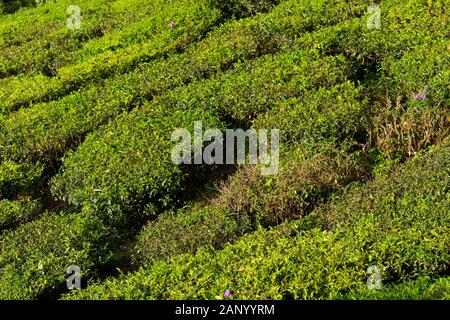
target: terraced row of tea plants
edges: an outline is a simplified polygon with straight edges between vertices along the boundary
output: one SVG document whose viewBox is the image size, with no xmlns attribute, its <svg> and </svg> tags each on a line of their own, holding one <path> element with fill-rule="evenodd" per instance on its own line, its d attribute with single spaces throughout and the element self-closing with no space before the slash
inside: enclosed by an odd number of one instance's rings
<svg viewBox="0 0 450 320">
<path fill-rule="evenodd" d="M 369 1 L 243 0 L 71 1 L 59 0 L 38 2 L 17 1 L 3 5 L 0 24 L 0 299 L 223 299 L 227 289 L 232 299 L 448 299 L 450 208 L 449 81 L 448 2 L 437 0 L 379 1 L 375 6 Z M 273 176 L 261 175 L 261 165 L 175 165 L 171 159 L 173 130 L 181 127 L 193 131 L 195 121 L 201 121 L 204 129 L 280 129 L 279 172 Z M 68 292 L 66 268 L 75 265 L 81 269 L 82 289 Z M 80 8 L 79 28 L 69 28 L 70 5 Z M 366 284 L 374 267 L 382 283 L 375 289 Z"/>
</svg>

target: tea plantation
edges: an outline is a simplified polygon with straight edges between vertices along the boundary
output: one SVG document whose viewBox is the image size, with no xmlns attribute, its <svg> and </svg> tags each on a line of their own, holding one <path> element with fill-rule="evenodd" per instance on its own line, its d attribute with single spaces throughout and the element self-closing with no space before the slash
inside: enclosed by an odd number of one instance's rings
<svg viewBox="0 0 450 320">
<path fill-rule="evenodd" d="M 0 299 L 450 299 L 450 33 L 449 1 L 440 0 L 331 0 L 126 0 L 13 0 L 0 0 Z M 193 134 L 199 120 L 204 128 L 223 134 L 228 129 L 279 130 L 279 162 L 276 174 L 265 176 L 262 163 L 175 164 L 173 160 L 173 132 L 182 127 Z M 68 267 L 78 266 L 82 283 L 79 290 L 68 290 Z M 194 142 L 194 146 L 207 147 L 206 141 Z M 252 158 L 247 147 L 246 160 Z"/>
</svg>

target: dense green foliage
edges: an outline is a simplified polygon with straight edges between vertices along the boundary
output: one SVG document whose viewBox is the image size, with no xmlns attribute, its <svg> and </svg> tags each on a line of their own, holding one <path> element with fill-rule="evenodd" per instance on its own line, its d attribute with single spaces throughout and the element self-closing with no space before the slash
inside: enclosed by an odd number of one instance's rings
<svg viewBox="0 0 450 320">
<path fill-rule="evenodd" d="M 436 276 L 445 273 L 450 256 L 448 251 L 449 235 L 449 170 L 436 170 L 449 167 L 449 145 L 427 153 L 391 172 L 376 177 L 374 181 L 361 186 L 353 186 L 339 198 L 322 207 L 303 220 L 283 224 L 270 230 L 261 229 L 218 251 L 203 248 L 194 255 L 183 255 L 167 262 L 157 261 L 147 268 L 142 268 L 138 272 L 105 282 L 69 296 L 67 298 L 124 298 L 183 299 L 220 297 L 226 288 L 233 288 L 235 298 L 278 299 L 292 297 L 297 299 L 332 298 L 339 294 L 364 289 L 367 277 L 366 270 L 372 264 L 380 267 L 383 285 L 413 280 L 419 276 Z"/>
<path fill-rule="evenodd" d="M 376 27 L 370 0 L 181 0 L 77 1 L 81 18 L 80 28 L 69 28 L 71 0 L 41 1 L 15 0 L 0 5 L 0 299 L 74 298 L 223 299 L 223 290 L 230 288 L 235 299 L 449 299 L 448 286 L 450 208 L 449 189 L 450 51 L 448 45 L 448 0 L 377 0 L 380 16 Z M 194 121 L 201 121 L 204 129 L 280 129 L 279 173 L 270 177 L 261 174 L 262 165 L 175 165 L 171 158 L 173 130 L 183 128 L 193 133 Z M 67 266 L 78 265 L 82 270 L 83 290 L 64 296 Z M 382 287 L 378 290 L 369 289 L 366 283 L 371 264 L 380 268 Z"/>
</svg>

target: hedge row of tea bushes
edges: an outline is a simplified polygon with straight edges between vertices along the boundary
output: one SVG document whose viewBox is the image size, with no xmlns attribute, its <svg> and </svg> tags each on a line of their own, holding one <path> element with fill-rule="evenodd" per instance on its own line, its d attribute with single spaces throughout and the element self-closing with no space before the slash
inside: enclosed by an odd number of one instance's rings
<svg viewBox="0 0 450 320">
<path fill-rule="evenodd" d="M 283 298 L 308 299 L 316 298 L 325 299 L 363 290 L 369 276 L 365 271 L 373 264 L 380 268 L 383 285 L 394 284 L 411 281 L 419 277 L 438 277 L 448 272 L 449 215 L 449 145 L 448 140 L 444 145 L 422 154 L 402 165 L 392 171 L 378 176 L 370 183 L 353 185 L 342 195 L 326 205 L 319 207 L 307 217 L 298 221 L 289 222 L 268 230 L 261 228 L 220 250 L 201 249 L 194 255 L 187 254 L 165 261 L 155 261 L 152 265 L 133 273 L 110 279 L 81 291 L 69 293 L 63 298 L 74 299 L 194 299 L 198 298 L 221 299 L 225 289 L 231 289 L 233 299 L 279 299 Z"/>
<path fill-rule="evenodd" d="M 34 299 L 66 290 L 66 279 L 70 276 L 65 272 L 69 266 L 76 265 L 80 267 L 83 286 L 87 284 L 97 273 L 97 267 L 106 262 L 111 257 L 107 242 L 109 230 L 93 216 L 78 214 L 55 214 L 47 213 L 39 219 L 20 226 L 14 230 L 3 232 L 0 236 L 0 299 Z"/>
<path fill-rule="evenodd" d="M 13 45 L 5 43 L 2 51 L 3 57 L 1 61 L 3 68 L 8 68 L 13 75 L 0 80 L 0 96 L 2 100 L 2 112 L 11 111 L 32 101 L 39 101 L 43 96 L 51 100 L 74 89 L 73 86 L 67 86 L 59 78 L 54 76 L 60 67 L 71 62 L 73 54 L 79 51 L 82 44 L 104 34 L 116 33 L 117 29 L 136 19 L 142 18 L 142 14 L 149 11 L 141 0 L 128 2 L 131 12 L 116 2 L 92 7 L 92 2 L 77 4 L 83 7 L 83 12 L 90 12 L 87 16 L 83 16 L 83 28 L 76 30 L 69 30 L 66 25 L 67 14 L 65 10 L 70 4 L 59 3 L 51 12 L 40 15 L 36 14 L 30 16 L 31 21 L 27 21 L 27 25 L 38 30 L 28 30 L 24 25 L 16 26 L 10 22 L 6 31 L 13 29 L 15 33 L 5 35 L 6 40 L 15 40 Z M 57 20 L 60 28 L 41 38 L 35 31 L 45 30 Z M 20 40 L 19 32 L 26 29 L 25 35 L 34 35 L 30 41 Z M 51 18 L 46 20 L 44 26 L 39 25 L 36 20 L 42 16 Z M 61 16 L 55 16 L 59 9 L 64 9 Z M 26 18 L 15 20 L 20 22 Z"/>
<path fill-rule="evenodd" d="M 364 87 L 360 85 L 356 85 L 350 81 L 346 81 L 332 86 L 322 86 L 306 91 L 301 97 L 295 97 L 279 101 L 276 106 L 267 112 L 260 115 L 253 124 L 253 127 L 257 129 L 272 128 L 278 128 L 281 132 L 281 136 L 284 141 L 292 143 L 301 141 L 305 139 L 320 141 L 328 140 L 337 141 L 349 140 L 359 138 L 357 135 L 362 133 L 368 125 L 369 119 L 367 119 L 368 103 L 368 99 L 364 92 Z"/>
<path fill-rule="evenodd" d="M 234 213 L 240 216 L 247 216 L 251 219 L 254 226 L 265 226 L 278 224 L 288 219 L 299 218 L 306 215 L 318 204 L 327 198 L 330 193 L 341 191 L 346 184 L 353 181 L 367 178 L 367 164 L 360 152 L 350 152 L 349 147 L 337 146 L 332 143 L 317 143 L 305 141 L 304 142 L 282 150 L 284 159 L 282 158 L 278 174 L 272 177 L 260 176 L 261 167 L 247 166 L 242 168 L 223 185 L 217 201 Z"/>
<path fill-rule="evenodd" d="M 244 127 L 248 127 L 257 116 L 278 105 L 279 102 L 293 97 L 303 97 L 308 91 L 318 87 L 329 87 L 348 79 L 350 67 L 346 60 L 341 56 L 335 56 L 321 57 L 314 52 L 298 49 L 294 45 L 292 49 L 286 53 L 269 54 L 245 63 L 238 63 L 228 72 L 220 74 L 201 83 L 183 87 L 178 90 L 174 90 L 162 98 L 168 97 L 171 104 L 180 105 L 193 104 L 216 110 L 221 117 L 229 117 Z"/>
<path fill-rule="evenodd" d="M 255 129 L 278 128 L 281 132 L 281 139 L 284 144 L 281 154 L 281 173 L 273 177 L 262 177 L 258 172 L 260 168 L 249 166 L 241 170 L 230 180 L 231 184 L 224 189 L 221 196 L 228 205 L 241 201 L 245 208 L 238 208 L 232 204 L 232 210 L 251 212 L 251 203 L 253 198 L 262 207 L 257 210 L 269 216 L 267 209 L 275 211 L 281 216 L 285 213 L 302 213 L 292 208 L 284 208 L 284 204 L 295 203 L 294 197 L 301 198 L 301 192 L 314 194 L 304 182 L 308 181 L 308 177 L 314 177 L 314 184 L 327 181 L 338 184 L 340 173 L 349 173 L 348 169 L 354 167 L 355 173 L 363 169 L 362 163 L 358 164 L 358 155 L 351 160 L 347 151 L 356 143 L 355 138 L 360 132 L 364 131 L 364 126 L 367 121 L 365 117 L 367 109 L 366 101 L 361 91 L 361 87 L 355 87 L 351 82 L 343 82 L 330 87 L 323 86 L 307 90 L 300 96 L 277 101 L 274 106 L 265 113 L 260 113 L 253 124 Z M 286 192 L 288 199 L 275 190 Z M 264 204 L 269 197 L 273 198 L 269 203 Z M 298 182 L 303 186 L 298 188 Z M 274 201 L 279 204 L 270 203 Z"/>
<path fill-rule="evenodd" d="M 283 47 L 289 47 L 290 43 L 294 38 L 302 36 L 303 32 L 313 30 L 324 25 L 332 25 L 362 13 L 365 9 L 361 2 L 357 7 L 341 1 L 331 4 L 323 1 L 311 3 L 306 1 L 285 1 L 267 14 L 261 14 L 250 18 L 237 21 L 232 20 L 225 23 L 211 32 L 205 41 L 200 41 L 188 54 L 169 57 L 168 61 L 159 58 L 155 63 L 131 73 L 129 77 L 138 78 L 142 84 L 142 73 L 148 74 L 147 79 L 155 77 L 160 81 L 162 77 L 166 82 L 174 79 L 186 81 L 194 77 L 204 77 L 214 71 L 221 70 L 238 59 L 249 57 L 279 50 Z M 74 89 L 72 79 L 68 82 L 59 77 L 53 78 L 41 75 L 30 76 L 20 76 L 5 83 L 4 92 L 0 91 L 0 96 L 5 95 L 4 110 L 13 110 L 32 101 L 37 101 L 53 99 Z M 122 33 L 129 34 L 128 27 L 123 31 L 88 42 L 81 52 L 94 50 L 100 44 L 110 42 L 102 42 L 104 38 L 121 37 Z M 169 31 L 171 35 L 185 28 L 186 23 L 177 21 L 177 28 Z M 78 68 L 87 66 L 85 62 L 82 64 L 71 65 L 63 68 L 61 72 Z M 82 77 L 74 80 L 85 87 L 88 83 L 86 78 Z M 25 87 L 34 88 L 39 85 L 40 90 L 29 90 L 25 93 L 17 89 Z M 121 49 L 117 39 L 109 50 L 105 54 L 117 47 Z M 70 71 L 69 78 L 78 77 L 78 73 Z M 183 27 L 178 26 L 180 22 Z"/>
<path fill-rule="evenodd" d="M 404 100 L 411 98 L 414 93 L 420 92 L 424 86 L 430 86 L 430 82 L 437 82 L 431 97 L 439 101 L 448 94 L 448 88 L 442 85 L 448 73 L 446 66 L 449 54 L 446 48 L 446 32 L 448 23 L 444 17 L 447 7 L 444 1 L 428 2 L 411 0 L 400 3 L 388 0 L 380 2 L 381 18 L 381 25 L 379 29 L 370 30 L 367 26 L 367 16 L 356 18 L 333 27 L 325 39 L 320 45 L 320 49 L 323 54 L 342 54 L 355 63 L 356 80 L 363 82 L 375 103 L 387 96 L 394 101 L 399 95 Z"/>
<path fill-rule="evenodd" d="M 42 187 L 42 178 L 44 167 L 41 163 L 31 164 L 22 164 L 7 160 L 0 162 L 0 233 L 4 230 L 13 228 L 19 225 L 30 221 L 38 216 L 42 210 L 42 206 L 39 200 L 41 185 Z"/>
<path fill-rule="evenodd" d="M 367 178 L 370 171 L 371 162 L 365 153 L 360 150 L 369 121 L 367 100 L 360 86 L 356 87 L 349 80 L 327 88 L 323 86 L 306 91 L 303 95 L 284 100 L 278 101 L 273 108 L 257 117 L 253 124 L 255 129 L 277 128 L 281 131 L 280 168 L 278 174 L 272 177 L 262 176 L 258 166 L 243 166 L 221 188 L 217 201 L 234 213 L 250 217 L 256 226 L 261 225 L 266 226 L 280 223 L 288 219 L 301 217 L 309 213 L 315 205 L 326 199 L 330 193 L 339 191 L 349 182 Z"/>
<path fill-rule="evenodd" d="M 12 13 L 18 10 L 23 6 L 33 6 L 34 2 L 33 0 L 24 0 L 10 1 L 6 1 L 2 0 L 1 2 L 0 0 L 0 14 Z"/>
<path fill-rule="evenodd" d="M 373 86 L 375 92 L 380 95 L 383 93 L 393 98 L 401 96 L 403 101 L 412 101 L 415 94 L 420 94 L 425 93 L 429 104 L 442 105 L 448 101 L 448 88 L 445 84 L 449 74 L 447 66 L 450 55 L 447 48 L 447 41 L 444 39 L 437 39 L 417 46 L 413 46 L 404 52 L 401 58 L 396 58 L 392 56 L 386 57 L 380 64 L 380 74 Z"/>
<path fill-rule="evenodd" d="M 93 87 L 89 91 L 70 95 L 61 100 L 44 103 L 26 109 L 22 109 L 10 115 L 0 118 L 1 125 L 0 130 L 0 142 L 3 158 L 12 160 L 19 163 L 41 161 L 48 165 L 57 161 L 61 155 L 68 151 L 70 147 L 79 143 L 85 133 L 90 131 L 110 117 L 117 114 L 121 109 L 116 107 L 119 101 L 119 106 L 123 106 L 122 101 L 131 101 L 132 97 L 118 88 L 111 87 L 104 91 L 104 95 L 99 97 L 97 88 Z"/>
<path fill-rule="evenodd" d="M 68 16 L 66 10 L 73 2 L 66 0 L 43 0 L 42 4 L 28 10 L 24 10 L 19 13 L 12 15 L 5 15 L 1 17 L 0 26 L 0 35 L 4 41 L 4 46 L 9 46 L 14 44 L 19 45 L 37 39 L 44 38 L 50 36 L 54 33 L 67 31 L 65 23 Z M 151 9 L 152 4 L 141 0 L 129 0 L 126 5 L 122 2 L 112 1 L 105 3 L 94 2 L 90 0 L 81 0 L 76 3 L 86 13 L 93 14 L 102 12 L 103 14 L 98 16 L 97 24 L 107 29 L 105 30 L 111 30 L 115 28 L 117 22 L 118 26 L 122 27 L 145 16 L 148 10 Z M 116 15 L 114 22 L 112 18 L 112 14 Z M 89 26 L 92 21 L 85 21 Z"/>
<path fill-rule="evenodd" d="M 448 23 L 444 17 L 448 7 L 444 2 L 438 1 L 432 3 L 428 2 L 407 1 L 400 5 L 394 1 L 385 1 L 380 4 L 382 15 L 382 25 L 380 30 L 368 30 L 363 21 L 356 20 L 336 28 L 337 36 L 326 52 L 339 52 L 359 62 L 361 66 L 357 72 L 359 80 L 363 79 L 373 106 L 371 112 L 373 120 L 370 126 L 370 140 L 385 157 L 392 158 L 411 156 L 426 146 L 439 141 L 448 134 L 448 122 L 447 118 L 450 92 L 448 85 L 449 73 L 448 69 L 449 53 L 447 47 L 446 31 Z"/>
<path fill-rule="evenodd" d="M 17 110 L 22 106 L 26 106 L 33 101 L 39 101 L 43 96 L 47 96 L 50 100 L 53 97 L 57 97 L 59 93 L 64 89 L 63 84 L 55 77 L 50 78 L 42 74 L 36 74 L 38 75 L 31 76 L 27 75 L 23 76 L 22 75 L 0 79 L 0 98 L 2 102 L 0 109 L 0 114 L 5 114 L 13 112 Z"/>
</svg>

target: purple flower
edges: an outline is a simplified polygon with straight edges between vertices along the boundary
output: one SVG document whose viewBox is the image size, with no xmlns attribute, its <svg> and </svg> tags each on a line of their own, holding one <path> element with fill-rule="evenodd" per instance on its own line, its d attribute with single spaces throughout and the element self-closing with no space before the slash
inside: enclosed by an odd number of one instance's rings
<svg viewBox="0 0 450 320">
<path fill-rule="evenodd" d="M 423 99 L 423 100 L 427 98 L 425 97 L 427 97 L 425 93 L 424 93 L 422 94 L 421 95 L 421 99 Z"/>
<path fill-rule="evenodd" d="M 248 184 L 249 180 L 250 179 L 246 178 L 243 180 L 244 184 Z"/>
<path fill-rule="evenodd" d="M 230 289 L 226 289 L 224 293 L 224 297 L 226 298 L 230 297 L 231 294 L 231 290 Z"/>
<path fill-rule="evenodd" d="M 172 19 L 169 26 L 170 26 L 170 29 L 173 29 L 175 25 L 174 21 Z"/>
<path fill-rule="evenodd" d="M 419 96 L 418 94 L 414 94 L 413 97 L 414 100 L 416 100 L 420 97 Z"/>
</svg>

